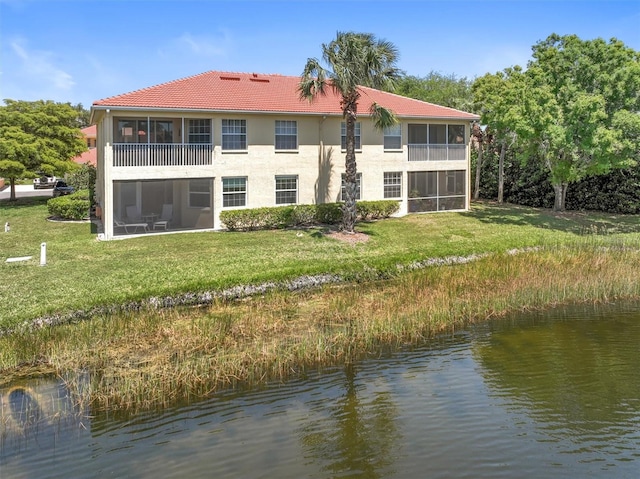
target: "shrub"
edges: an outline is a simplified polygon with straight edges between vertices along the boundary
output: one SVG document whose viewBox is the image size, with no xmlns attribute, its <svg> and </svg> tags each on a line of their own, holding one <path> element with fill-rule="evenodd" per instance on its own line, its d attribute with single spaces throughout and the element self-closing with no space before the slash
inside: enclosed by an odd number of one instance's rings
<svg viewBox="0 0 640 479">
<path fill-rule="evenodd" d="M 286 206 L 284 207 L 260 208 L 222 211 L 220 214 L 220 219 L 230 231 L 245 230 L 270 229 L 282 228 L 290 226 L 293 206 Z"/>
<path fill-rule="evenodd" d="M 316 223 L 327 224 L 334 224 L 339 223 L 342 219 L 342 205 L 339 203 L 326 203 L 315 205 L 316 209 L 315 218 Z"/>
<path fill-rule="evenodd" d="M 93 198 L 93 191 L 95 187 L 96 177 L 96 169 L 94 166 L 87 164 L 83 164 L 76 170 L 69 174 L 66 180 L 67 184 L 74 187 L 76 191 L 83 190 L 89 190 L 89 198 Z"/>
<path fill-rule="evenodd" d="M 356 205 L 358 217 L 363 220 L 369 220 L 387 218 L 398 211 L 400 204 L 397 200 L 380 200 L 378 201 L 365 201 L 357 202 Z"/>
<path fill-rule="evenodd" d="M 298 205 L 275 207 L 270 207 L 236 210 L 227 210 L 220 213 L 220 221 L 231 231 L 266 229 L 274 229 L 317 224 L 335 224 L 340 222 L 342 218 L 342 206 L 339 202 L 313 205 Z M 373 219 L 386 218 L 399 210 L 399 202 L 394 200 L 383 200 L 381 201 L 357 202 L 358 214 L 361 219 Z"/>
<path fill-rule="evenodd" d="M 316 217 L 317 205 L 297 205 L 292 207 L 291 216 L 291 226 L 306 226 L 311 225 L 316 223 Z"/>
<path fill-rule="evenodd" d="M 90 200 L 89 199 L 90 192 L 86 189 L 71 194 L 50 199 L 47 203 L 48 211 L 51 216 L 59 217 L 63 219 L 80 220 L 87 218 L 89 215 Z"/>
</svg>

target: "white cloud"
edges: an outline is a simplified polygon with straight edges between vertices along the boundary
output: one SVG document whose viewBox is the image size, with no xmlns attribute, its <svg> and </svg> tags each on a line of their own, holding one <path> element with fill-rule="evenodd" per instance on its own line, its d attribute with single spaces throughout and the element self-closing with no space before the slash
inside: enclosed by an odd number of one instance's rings
<svg viewBox="0 0 640 479">
<path fill-rule="evenodd" d="M 210 57 L 223 56 L 226 52 L 226 45 L 228 40 L 224 34 L 221 39 L 218 39 L 206 36 L 196 36 L 189 33 L 185 33 L 177 39 L 178 45 L 185 47 L 196 55 Z"/>
<path fill-rule="evenodd" d="M 213 59 L 219 59 L 227 56 L 232 47 L 231 35 L 226 31 L 221 30 L 218 35 L 200 35 L 187 32 L 183 33 L 179 36 L 174 38 L 158 50 L 158 54 L 161 58 L 175 61 L 180 63 L 189 62 L 187 63 L 205 61 L 209 62 Z"/>
<path fill-rule="evenodd" d="M 52 59 L 53 53 L 45 51 L 30 50 L 25 46 L 25 42 L 21 40 L 14 40 L 10 42 L 11 48 L 20 61 L 18 72 L 29 84 L 42 86 L 43 90 L 50 90 L 52 85 L 55 90 L 70 91 L 75 84 L 72 76 L 54 64 Z"/>
</svg>

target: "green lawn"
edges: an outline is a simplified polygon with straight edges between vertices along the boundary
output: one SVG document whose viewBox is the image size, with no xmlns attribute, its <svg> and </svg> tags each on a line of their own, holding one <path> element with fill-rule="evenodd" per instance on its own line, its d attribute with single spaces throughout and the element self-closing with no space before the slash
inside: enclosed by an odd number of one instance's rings
<svg viewBox="0 0 640 479">
<path fill-rule="evenodd" d="M 89 223 L 64 223 L 47 221 L 46 200 L 22 200 L 15 204 L 0 200 L 0 225 L 11 222 L 11 232 L 0 231 L 0 329 L 11 327 L 24 321 L 53 313 L 88 309 L 100 305 L 118 304 L 154 296 L 166 296 L 189 292 L 216 290 L 239 284 L 258 283 L 320 273 L 358 274 L 370 269 L 394 270 L 395 266 L 429 258 L 503 251 L 542 244 L 561 244 L 585 237 L 589 241 L 640 243 L 640 217 L 574 213 L 556 214 L 549 211 L 512 206 L 477 204 L 468 213 L 445 213 L 416 215 L 370 223 L 360 223 L 356 229 L 371 236 L 369 242 L 352 245 L 329 238 L 319 229 L 252 232 L 214 232 L 149 236 L 119 241 L 99 242 Z M 47 242 L 47 266 L 39 267 L 41 242 Z M 19 263 L 5 263 L 6 257 L 33 256 L 32 260 Z"/>
</svg>

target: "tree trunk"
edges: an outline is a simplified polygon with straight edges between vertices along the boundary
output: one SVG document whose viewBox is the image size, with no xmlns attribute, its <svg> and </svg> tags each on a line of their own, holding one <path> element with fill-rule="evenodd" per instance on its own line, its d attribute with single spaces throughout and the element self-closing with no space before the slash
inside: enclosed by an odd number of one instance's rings
<svg viewBox="0 0 640 479">
<path fill-rule="evenodd" d="M 10 196 L 9 200 L 12 201 L 16 201 L 15 182 L 15 178 L 10 178 Z"/>
<path fill-rule="evenodd" d="M 478 200 L 480 192 L 480 180 L 481 170 L 483 158 L 483 143 L 479 139 L 478 146 L 478 151 L 476 169 L 475 183 L 474 196 L 474 200 Z"/>
<path fill-rule="evenodd" d="M 506 143 L 503 141 L 501 145 L 501 149 L 499 158 L 498 177 L 498 203 L 503 203 L 504 181 L 504 160 L 506 148 Z"/>
<path fill-rule="evenodd" d="M 559 184 L 554 184 L 553 187 L 555 195 L 554 204 L 553 210 L 558 212 L 565 211 L 565 202 L 568 185 L 567 183 L 561 183 Z"/>
<path fill-rule="evenodd" d="M 357 215 L 356 203 L 357 183 L 357 168 L 355 154 L 355 129 L 356 115 L 355 106 L 351 109 L 347 109 L 345 116 L 346 124 L 346 146 L 345 169 L 345 182 L 343 211 L 343 215 L 341 228 L 343 232 L 353 233 Z"/>
</svg>

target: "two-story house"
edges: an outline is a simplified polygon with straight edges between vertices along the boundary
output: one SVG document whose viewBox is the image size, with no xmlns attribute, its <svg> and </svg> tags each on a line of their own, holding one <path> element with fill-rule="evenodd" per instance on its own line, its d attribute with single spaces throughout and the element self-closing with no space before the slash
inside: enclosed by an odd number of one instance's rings
<svg viewBox="0 0 640 479">
<path fill-rule="evenodd" d="M 340 98 L 330 91 L 312 102 L 301 99 L 298 91 L 299 77 L 210 71 L 202 74 L 96 101 L 92 107 L 92 120 L 97 126 L 97 174 L 96 197 L 101 208 L 105 240 L 127 234 L 223 229 L 218 213 L 226 209 L 321 203 L 340 201 L 344 169 L 345 125 L 340 108 Z M 359 200 L 393 199 L 400 202 L 400 214 L 468 209 L 470 185 L 470 123 L 480 118 L 476 115 L 364 87 L 361 91 L 361 110 L 356 127 Z M 367 110 L 372 101 L 393 110 L 401 122 L 382 132 L 374 128 Z"/>
</svg>

